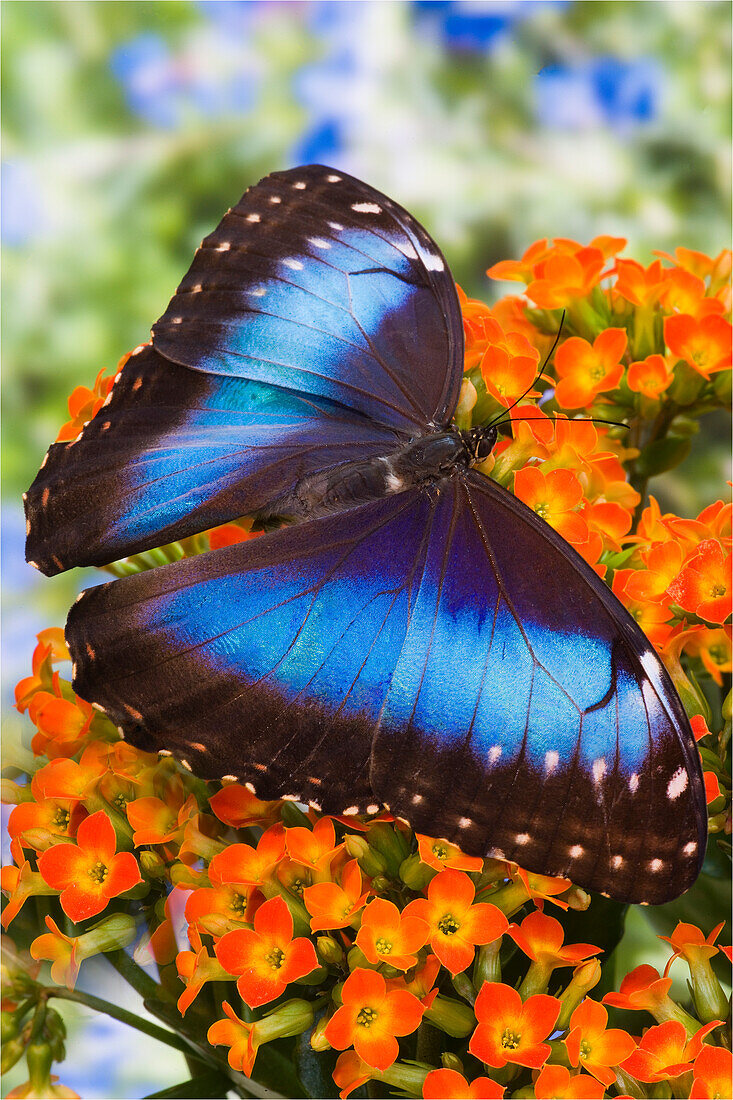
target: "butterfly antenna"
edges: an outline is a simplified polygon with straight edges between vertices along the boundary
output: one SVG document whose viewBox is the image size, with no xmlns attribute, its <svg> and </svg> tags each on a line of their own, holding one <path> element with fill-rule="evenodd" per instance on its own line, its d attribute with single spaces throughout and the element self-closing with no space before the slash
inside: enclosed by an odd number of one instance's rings
<svg viewBox="0 0 733 1100">
<path fill-rule="evenodd" d="M 545 359 L 539 371 L 528 388 L 509 406 L 502 412 L 501 417 L 502 417 L 521 402 L 540 380 L 545 369 L 557 346 L 560 339 L 566 314 L 566 310 L 563 310 L 556 336 L 552 346 Z M 497 424 L 500 418 L 498 417 L 486 424 L 486 427 L 491 427 Z"/>
</svg>

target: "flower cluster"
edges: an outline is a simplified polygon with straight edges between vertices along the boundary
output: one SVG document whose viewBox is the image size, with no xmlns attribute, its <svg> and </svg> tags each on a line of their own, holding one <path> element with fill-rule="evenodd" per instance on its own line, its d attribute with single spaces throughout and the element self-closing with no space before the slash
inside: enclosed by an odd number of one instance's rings
<svg viewBox="0 0 733 1100">
<path fill-rule="evenodd" d="M 69 655 L 60 629 L 40 633 L 30 673 L 16 688 L 16 706 L 33 724 L 30 750 L 11 760 L 12 778 L 3 779 L 13 862 L 2 869 L 3 925 L 30 953 L 7 947 L 3 1005 L 4 1071 L 26 1055 L 30 1081 L 9 1096 L 74 1096 L 49 1071 L 64 1056 L 62 1019 L 48 1004 L 57 989 L 74 987 L 84 960 L 105 952 L 171 1031 L 155 1028 L 156 1038 L 172 1037 L 213 1073 L 257 1075 L 272 1051 L 322 1083 L 326 1065 L 342 1098 L 366 1083 L 413 1097 L 722 1097 L 730 1094 L 729 1007 L 717 974 L 720 930 L 679 922 L 665 940 L 672 951 L 664 974 L 644 963 L 625 975 L 617 992 L 596 995 L 606 958 L 595 943 L 578 942 L 568 929 L 595 914 L 591 896 L 567 880 L 529 873 L 507 861 L 469 857 L 451 843 L 415 832 L 388 813 L 334 818 L 288 801 L 261 802 L 246 784 L 202 782 L 170 758 L 131 748 L 104 714 L 76 695 L 62 672 Z M 720 702 L 730 665 L 730 507 L 719 500 L 691 520 L 663 512 L 653 497 L 642 507 L 649 477 L 683 460 L 699 416 L 724 403 L 731 384 L 727 363 L 728 255 L 712 259 L 683 249 L 648 266 L 617 258 L 624 241 L 600 237 L 586 248 L 567 240 L 534 244 L 520 261 L 494 265 L 492 277 L 523 281 L 527 294 L 502 299 L 492 308 L 462 295 L 466 341 L 466 371 L 456 419 L 460 427 L 496 422 L 500 441 L 481 468 L 545 518 L 610 585 L 658 649 L 692 718 L 706 773 L 711 831 L 730 832 L 729 701 Z M 256 535 L 249 518 L 110 567 L 120 575 Z M 100 376 L 93 391 L 75 391 L 61 439 L 73 438 L 105 400 L 110 386 Z M 672 993 L 672 966 L 688 968 L 690 996 L 681 1003 Z M 39 985 L 39 967 L 47 961 L 54 985 Z"/>
</svg>

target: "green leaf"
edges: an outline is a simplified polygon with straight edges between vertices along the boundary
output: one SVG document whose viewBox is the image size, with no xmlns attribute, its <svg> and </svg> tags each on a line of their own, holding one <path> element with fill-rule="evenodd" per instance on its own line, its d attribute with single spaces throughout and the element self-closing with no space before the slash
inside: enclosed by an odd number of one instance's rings
<svg viewBox="0 0 733 1100">
<path fill-rule="evenodd" d="M 647 445 L 636 460 L 636 473 L 645 479 L 675 468 L 684 461 L 690 452 L 691 444 L 690 438 L 671 436 L 655 441 Z"/>
<path fill-rule="evenodd" d="M 224 1074 L 217 1071 L 209 1071 L 147 1096 L 144 1100 L 162 1100 L 167 1097 L 173 1100 L 186 1100 L 186 1098 L 205 1100 L 226 1096 L 232 1088 L 232 1081 Z"/>
</svg>

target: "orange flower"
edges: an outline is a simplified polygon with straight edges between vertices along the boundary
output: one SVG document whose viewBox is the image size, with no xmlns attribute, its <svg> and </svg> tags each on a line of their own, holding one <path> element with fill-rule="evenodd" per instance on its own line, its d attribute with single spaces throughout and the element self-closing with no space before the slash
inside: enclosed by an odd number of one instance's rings
<svg viewBox="0 0 733 1100">
<path fill-rule="evenodd" d="M 553 469 L 546 475 L 536 466 L 528 466 L 515 473 L 514 494 L 570 542 L 582 542 L 589 537 L 587 523 L 575 510 L 583 500 L 583 489 L 575 473 L 568 469 Z"/>
<path fill-rule="evenodd" d="M 484 1076 L 476 1078 L 470 1083 L 457 1071 L 449 1069 L 436 1069 L 427 1074 L 423 1086 L 422 1093 L 424 1100 L 501 1100 L 504 1096 L 505 1091 L 503 1087 L 488 1077 Z"/>
<path fill-rule="evenodd" d="M 533 383 L 537 376 L 537 368 L 539 360 L 539 351 L 532 346 L 525 335 L 514 332 L 504 333 L 497 321 L 493 321 L 496 331 L 480 362 L 481 374 L 490 393 L 501 405 L 508 407 L 523 395 L 529 396 L 538 396 L 537 392 L 530 392 Z"/>
<path fill-rule="evenodd" d="M 29 897 L 56 894 L 55 890 L 48 886 L 39 872 L 33 871 L 29 860 L 23 860 L 19 866 L 8 864 L 3 866 L 0 873 L 0 884 L 4 892 L 8 893 L 9 899 L 3 910 L 0 920 L 2 927 L 6 929 L 19 912 Z"/>
<path fill-rule="evenodd" d="M 726 1049 L 704 1045 L 701 1050 L 695 1062 L 693 1069 L 693 1083 L 690 1095 L 690 1100 L 723 1100 L 733 1092 L 733 1055 Z"/>
<path fill-rule="evenodd" d="M 68 989 L 73 989 L 79 972 L 80 962 L 78 955 L 78 945 L 79 937 L 70 937 L 61 932 L 57 924 L 50 916 L 45 916 L 45 922 L 50 931 L 35 938 L 29 948 L 31 956 L 35 959 L 44 959 L 51 962 L 51 978 L 58 985 L 66 985 Z"/>
<path fill-rule="evenodd" d="M 475 886 L 465 873 L 447 869 L 435 876 L 427 887 L 428 899 L 416 899 L 406 906 L 403 915 L 418 918 L 428 923 L 431 949 L 453 975 L 465 970 L 473 961 L 475 945 L 493 942 L 509 928 L 506 918 L 494 905 L 487 903 L 474 904 Z"/>
<path fill-rule="evenodd" d="M 207 532 L 209 541 L 209 547 L 213 550 L 232 545 L 255 538 L 262 534 L 262 531 L 254 531 L 248 530 L 236 523 L 228 523 L 211 529 Z"/>
<path fill-rule="evenodd" d="M 429 931 L 425 921 L 401 913 L 392 902 L 376 897 L 366 907 L 356 939 L 356 943 L 371 964 L 386 963 L 399 970 L 407 970 L 417 963 L 417 953 L 427 940 Z"/>
<path fill-rule="evenodd" d="M 88 703 L 77 696 L 73 696 L 73 701 L 62 696 L 59 674 L 55 672 L 52 678 L 52 691 L 38 691 L 31 698 L 28 707 L 29 716 L 39 732 L 32 739 L 31 746 L 35 755 L 45 755 L 51 757 L 74 755 L 81 746 L 89 733 L 94 716 L 94 710 Z"/>
<path fill-rule="evenodd" d="M 39 859 L 39 869 L 45 880 L 52 888 L 62 891 L 60 898 L 61 906 L 68 917 L 75 922 L 94 916 L 105 908 L 110 900 L 129 890 L 142 881 L 137 862 L 132 852 L 116 853 L 116 839 L 114 829 L 108 816 L 101 810 L 82 821 L 77 833 L 77 844 L 57 844 L 43 852 Z"/>
<path fill-rule="evenodd" d="M 220 821 L 235 828 L 242 828 L 253 825 L 265 826 L 272 824 L 279 819 L 282 801 L 261 801 L 243 785 L 233 782 L 212 795 L 209 801 L 211 809 Z"/>
<path fill-rule="evenodd" d="M 627 334 L 624 328 L 608 328 L 599 334 L 592 345 L 580 337 L 571 337 L 560 346 L 556 353 L 555 364 L 559 379 L 555 391 L 555 397 L 559 405 L 565 408 L 577 408 L 590 405 L 600 392 L 614 389 L 622 378 L 624 369 L 620 361 L 626 349 Z"/>
<path fill-rule="evenodd" d="M 668 283 L 669 276 L 667 270 L 663 269 L 660 261 L 656 260 L 645 269 L 641 264 L 633 260 L 616 260 L 616 266 L 617 280 L 614 287 L 615 292 L 634 305 L 642 307 L 648 307 L 655 304 L 666 287 Z"/>
<path fill-rule="evenodd" d="M 236 929 L 225 934 L 215 946 L 216 957 L 228 973 L 239 975 L 237 987 L 241 997 L 250 1008 L 256 1008 L 280 996 L 289 984 L 309 974 L 319 966 L 314 946 L 309 939 L 302 937 L 293 939 L 293 918 L 283 898 L 277 895 L 264 903 L 256 912 L 254 918 L 254 930 Z"/>
<path fill-rule="evenodd" d="M 75 440 L 87 422 L 91 420 L 102 407 L 107 396 L 111 390 L 118 372 L 129 357 L 129 353 L 121 359 L 114 374 L 104 378 L 104 368 L 97 374 L 92 390 L 84 386 L 77 386 L 68 399 L 68 407 L 71 419 L 62 426 L 56 438 L 56 442 Z"/>
<path fill-rule="evenodd" d="M 142 797 L 129 802 L 127 806 L 127 817 L 134 830 L 133 841 L 136 847 L 148 844 L 181 844 L 187 821 L 198 812 L 198 804 L 193 793 L 186 798 L 186 791 L 177 776 L 175 781 L 171 781 L 166 788 L 166 800 L 151 796 Z"/>
<path fill-rule="evenodd" d="M 488 269 L 486 273 L 489 278 L 496 280 L 518 281 L 529 284 L 533 276 L 535 265 L 553 251 L 552 247 L 549 248 L 547 239 L 542 239 L 533 243 L 524 253 L 520 261 L 508 260 L 498 262 Z"/>
<path fill-rule="evenodd" d="M 631 971 L 622 980 L 619 992 L 610 992 L 603 997 L 603 1003 L 622 1009 L 638 1011 L 642 1010 L 647 1011 L 658 1020 L 666 1020 L 675 1010 L 675 1006 L 669 995 L 672 982 L 671 978 L 661 977 L 655 968 L 647 964 L 642 964 Z"/>
<path fill-rule="evenodd" d="M 208 981 L 229 981 L 229 973 L 216 958 L 210 956 L 196 928 L 189 928 L 189 938 L 194 950 L 177 952 L 175 959 L 179 977 L 186 987 L 177 1002 L 178 1010 L 183 1017 L 190 1006 Z"/>
<path fill-rule="evenodd" d="M 75 836 L 79 825 L 86 815 L 86 809 L 75 799 L 45 798 L 41 797 L 38 801 L 20 803 L 12 809 L 8 822 L 8 831 L 12 839 L 18 838 L 24 847 L 35 847 L 39 840 L 33 835 L 35 830 L 43 830 L 55 836 L 71 837 Z M 35 794 L 32 781 L 31 790 Z M 31 845 L 31 840 L 37 841 Z"/>
<path fill-rule="evenodd" d="M 15 689 L 15 706 L 22 713 L 26 710 L 29 702 L 37 690 L 50 690 L 52 681 L 52 663 L 71 659 L 66 645 L 63 630 L 59 628 L 46 628 L 37 635 L 38 643 L 35 648 L 32 659 L 32 676 L 21 679 Z"/>
<path fill-rule="evenodd" d="M 553 1029 L 560 1011 L 560 1001 L 544 994 L 531 995 L 523 1004 L 518 992 L 509 986 L 499 983 L 488 982 L 483 984 L 473 1008 L 479 1023 L 469 1042 L 469 1051 L 481 1061 L 496 1068 L 511 1063 L 536 1069 L 544 1064 L 551 1052 L 551 1047 L 544 1041 Z"/>
<path fill-rule="evenodd" d="M 210 866 L 219 881 L 261 886 L 269 880 L 275 868 L 285 853 L 285 828 L 279 823 L 270 827 L 262 834 L 256 849 L 246 844 L 232 844 L 212 859 Z"/>
<path fill-rule="evenodd" d="M 731 367 L 731 324 L 722 317 L 716 314 L 705 316 L 699 321 L 689 314 L 676 314 L 664 319 L 664 335 L 667 346 L 674 355 L 683 360 L 693 369 L 707 379 L 711 374 Z"/>
<path fill-rule="evenodd" d="M 438 995 L 438 989 L 434 986 L 442 965 L 435 955 L 429 955 L 423 965 L 415 970 L 412 977 L 409 981 L 403 976 L 387 979 L 387 989 L 406 989 L 419 999 L 426 1010 L 430 1009 Z"/>
<path fill-rule="evenodd" d="M 699 657 L 705 668 L 718 685 L 722 687 L 724 673 L 730 673 L 733 668 L 733 655 L 731 643 L 731 627 L 724 626 L 716 629 L 703 628 L 699 633 L 692 635 L 685 647 L 686 651 L 690 656 Z"/>
<path fill-rule="evenodd" d="M 714 1021 L 699 1029 L 693 1037 L 689 1039 L 683 1024 L 677 1021 L 669 1021 L 648 1029 L 640 1041 L 639 1046 L 623 1064 L 622 1069 L 640 1081 L 652 1083 L 677 1077 L 692 1068 L 692 1063 L 702 1048 L 704 1037 L 723 1021 Z"/>
<path fill-rule="evenodd" d="M 365 890 L 361 869 L 355 859 L 347 863 L 341 872 L 340 885 L 334 882 L 321 882 L 303 889 L 303 900 L 306 908 L 311 915 L 311 930 L 315 932 L 320 930 L 341 928 L 351 923 L 355 915 L 364 905 L 369 894 L 369 890 Z"/>
<path fill-rule="evenodd" d="M 292 827 L 286 829 L 286 845 L 288 853 L 293 860 L 318 872 L 327 871 L 332 859 L 343 845 L 336 846 L 333 820 L 329 817 L 321 817 L 316 822 L 312 830 L 305 827 Z"/>
<path fill-rule="evenodd" d="M 605 260 L 601 249 L 592 247 L 579 248 L 572 254 L 557 246 L 548 257 L 535 264 L 533 270 L 534 278 L 527 287 L 526 293 L 540 308 L 553 309 L 568 305 L 580 297 L 586 297 L 601 278 Z"/>
<path fill-rule="evenodd" d="M 571 1065 L 585 1069 L 608 1087 L 613 1084 L 616 1078 L 610 1067 L 614 1067 L 625 1061 L 637 1047 L 630 1035 L 619 1029 L 606 1029 L 608 1015 L 605 1007 L 587 997 L 573 1013 L 570 1020 L 570 1030 L 564 1041 Z"/>
<path fill-rule="evenodd" d="M 671 614 L 669 608 L 660 603 L 652 602 L 641 599 L 634 599 L 629 590 L 636 572 L 631 569 L 620 569 L 615 572 L 611 590 L 623 604 L 650 640 L 657 645 L 662 645 L 670 636 L 673 628 L 670 622 Z"/>
<path fill-rule="evenodd" d="M 423 1006 L 417 998 L 405 990 L 388 991 L 384 977 L 376 971 L 357 969 L 347 978 L 342 990 L 342 1006 L 336 1010 L 325 1028 L 325 1036 L 332 1047 L 341 1050 L 353 1045 L 358 1055 L 369 1065 L 384 1072 L 395 1060 L 400 1052 L 396 1036 L 406 1035 L 416 1030 L 422 1018 Z"/>
<path fill-rule="evenodd" d="M 667 589 L 680 571 L 683 558 L 683 550 L 679 543 L 672 541 L 653 544 L 648 550 L 640 552 L 646 568 L 632 572 L 624 587 L 625 594 L 632 600 L 639 603 L 652 602 L 658 603 L 667 602 Z"/>
<path fill-rule="evenodd" d="M 556 968 L 566 966 L 574 966 L 593 955 L 600 953 L 601 949 L 586 943 L 563 945 L 564 934 L 562 926 L 559 921 L 538 911 L 534 911 L 525 917 L 520 926 L 512 922 L 508 929 L 508 935 L 513 938 L 525 955 L 541 966 L 548 976 Z"/>
<path fill-rule="evenodd" d="M 584 501 L 580 514 L 587 524 L 590 532 L 596 532 L 602 537 L 604 548 L 613 550 L 617 552 L 621 550 L 620 539 L 629 532 L 632 522 L 632 517 L 629 511 L 620 504 L 610 501 L 599 501 L 592 504 Z"/>
<path fill-rule="evenodd" d="M 602 1100 L 605 1094 L 605 1086 L 593 1078 L 581 1073 L 572 1076 L 564 1066 L 546 1064 L 540 1072 L 534 1084 L 534 1095 L 537 1100 Z"/>
<path fill-rule="evenodd" d="M 722 623 L 731 615 L 733 597 L 730 575 L 731 554 L 726 552 L 718 539 L 706 539 L 699 544 L 696 550 L 686 562 L 681 571 L 667 589 L 672 600 L 685 610 L 693 613 L 709 622 Z"/>
<path fill-rule="evenodd" d="M 665 310 L 672 313 L 688 314 L 699 320 L 708 314 L 725 312 L 724 303 L 718 298 L 706 296 L 706 287 L 703 279 L 681 268 L 676 268 L 669 272 L 667 287 L 660 299 Z"/>
<path fill-rule="evenodd" d="M 339 1095 L 341 1100 L 345 1100 L 353 1091 L 371 1079 L 373 1068 L 365 1063 L 355 1050 L 347 1050 L 339 1055 L 332 1076 L 336 1085 L 340 1090 Z"/>
<path fill-rule="evenodd" d="M 706 938 L 701 929 L 695 925 L 679 921 L 670 937 L 662 936 L 658 937 L 673 946 L 673 953 L 665 969 L 665 978 L 674 960 L 682 956 L 688 964 L 692 966 L 708 960 L 717 953 L 715 942 L 723 927 L 724 921 L 715 926 Z"/>
<path fill-rule="evenodd" d="M 673 372 L 669 369 L 663 356 L 658 354 L 651 354 L 641 361 L 632 362 L 628 369 L 626 380 L 630 389 L 651 399 L 655 399 L 668 388 L 673 379 Z"/>
<path fill-rule="evenodd" d="M 246 1075 L 250 1075 L 254 1066 L 258 1045 L 256 1034 L 257 1024 L 247 1023 L 238 1017 L 228 1002 L 224 1001 L 222 1007 L 228 1019 L 217 1021 L 208 1028 L 207 1039 L 212 1046 L 219 1045 L 229 1046 L 228 1061 L 231 1068 Z"/>
<path fill-rule="evenodd" d="M 415 833 L 418 844 L 418 853 L 421 861 L 439 871 L 448 868 L 465 872 L 482 871 L 483 861 L 480 857 L 471 857 L 464 854 L 458 846 L 445 840 L 433 838 L 422 834 Z"/>
<path fill-rule="evenodd" d="M 241 924 L 252 923 L 257 906 L 263 901 L 262 895 L 254 887 L 235 883 L 220 883 L 215 875 L 211 887 L 201 887 L 193 891 L 186 902 L 185 917 L 190 926 L 216 936 L 220 936 Z"/>
</svg>

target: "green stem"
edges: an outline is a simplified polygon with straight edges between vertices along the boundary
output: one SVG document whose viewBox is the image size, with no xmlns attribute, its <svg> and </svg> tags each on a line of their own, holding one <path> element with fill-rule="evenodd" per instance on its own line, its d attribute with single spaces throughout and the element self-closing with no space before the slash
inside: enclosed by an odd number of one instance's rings
<svg viewBox="0 0 733 1100">
<path fill-rule="evenodd" d="M 107 953 L 106 957 L 121 976 L 143 999 L 154 1000 L 162 1000 L 170 1004 L 171 999 L 167 992 L 164 988 L 147 975 L 141 967 L 125 952 L 121 950 Z"/>
<path fill-rule="evenodd" d="M 55 997 L 84 1005 L 95 1011 L 104 1013 L 124 1024 L 144 1033 L 155 1039 L 188 1055 L 192 1052 L 190 1046 L 182 1037 L 159 1027 L 155 1024 L 145 1020 L 131 1012 L 93 995 L 75 990 L 55 986 L 45 988 L 42 995 L 47 998 Z"/>
</svg>

